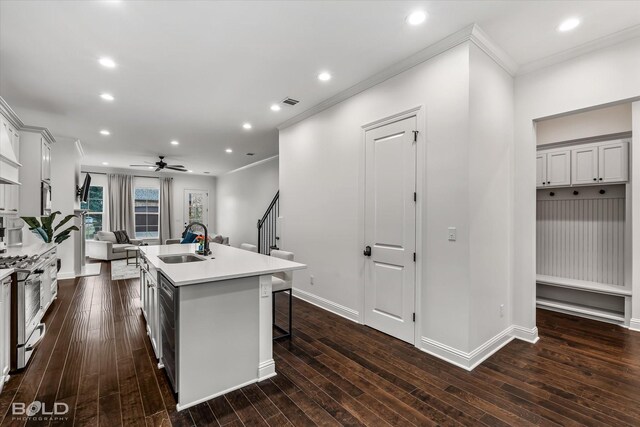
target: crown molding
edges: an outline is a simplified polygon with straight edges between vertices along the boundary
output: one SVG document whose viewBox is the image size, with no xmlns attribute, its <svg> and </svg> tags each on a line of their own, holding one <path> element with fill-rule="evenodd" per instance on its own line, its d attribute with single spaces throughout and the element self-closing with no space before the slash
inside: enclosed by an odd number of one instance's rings
<svg viewBox="0 0 640 427">
<path fill-rule="evenodd" d="M 6 117 L 12 125 L 17 129 L 20 129 L 25 125 L 15 112 L 4 99 L 0 95 L 0 113 Z"/>
<path fill-rule="evenodd" d="M 634 38 L 640 37 L 640 25 L 636 25 L 575 47 L 525 64 L 518 68 L 517 75 L 524 75 L 568 60 L 591 52 L 621 43 Z"/>
<path fill-rule="evenodd" d="M 474 24 L 470 37 L 471 41 L 482 50 L 508 73 L 512 76 L 515 76 L 519 67 L 517 63 L 500 47 L 492 40 L 486 34 L 477 24 Z"/>
<path fill-rule="evenodd" d="M 56 141 L 54 137 L 48 129 L 43 127 L 35 126 L 26 125 L 22 126 L 20 130 L 23 131 L 28 131 L 32 132 L 41 133 L 50 144 L 55 143 Z"/>
<path fill-rule="evenodd" d="M 323 101 L 278 125 L 278 130 L 282 130 L 333 106 L 416 66 L 423 63 L 436 56 L 461 44 L 470 41 L 476 45 L 511 75 L 515 75 L 518 66 L 505 51 L 500 48 L 474 23 L 436 42 L 424 49 L 372 76 Z"/>
<path fill-rule="evenodd" d="M 476 25 L 475 24 L 466 27 L 437 42 L 401 61 L 366 79 L 327 99 L 280 124 L 277 128 L 282 130 L 335 105 L 391 78 L 420 64 L 436 56 L 469 40 Z"/>
<path fill-rule="evenodd" d="M 241 167 L 222 174 L 222 176 L 231 174 L 244 170 L 257 166 L 270 161 L 279 157 L 279 155 L 274 155 L 276 156 L 269 157 L 252 163 Z"/>
</svg>

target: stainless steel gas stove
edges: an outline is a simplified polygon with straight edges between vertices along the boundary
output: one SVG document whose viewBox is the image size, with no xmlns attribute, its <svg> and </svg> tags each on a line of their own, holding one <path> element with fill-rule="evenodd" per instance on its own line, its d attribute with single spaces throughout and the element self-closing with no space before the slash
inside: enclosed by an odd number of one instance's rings
<svg viewBox="0 0 640 427">
<path fill-rule="evenodd" d="M 10 335 L 11 349 L 11 355 L 10 359 L 12 371 L 20 370 L 25 368 L 37 345 L 44 336 L 45 332 L 45 325 L 42 321 L 46 309 L 51 302 L 53 289 L 52 282 L 56 276 L 56 251 L 52 250 L 40 256 L 36 255 L 32 256 L 0 256 L 0 268 L 14 268 L 11 278 L 11 331 Z"/>
</svg>

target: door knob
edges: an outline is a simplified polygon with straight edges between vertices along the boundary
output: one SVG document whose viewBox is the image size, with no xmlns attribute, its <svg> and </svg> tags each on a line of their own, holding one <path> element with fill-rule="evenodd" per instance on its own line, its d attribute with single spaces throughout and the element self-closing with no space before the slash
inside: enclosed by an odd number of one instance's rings
<svg viewBox="0 0 640 427">
<path fill-rule="evenodd" d="M 371 255 L 371 248 L 370 246 L 366 246 L 364 251 L 364 255 L 370 257 Z"/>
</svg>

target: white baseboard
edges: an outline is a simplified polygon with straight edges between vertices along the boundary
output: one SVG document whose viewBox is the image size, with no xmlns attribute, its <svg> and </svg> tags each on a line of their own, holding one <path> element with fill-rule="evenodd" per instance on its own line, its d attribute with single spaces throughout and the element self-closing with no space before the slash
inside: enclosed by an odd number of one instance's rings
<svg viewBox="0 0 640 427">
<path fill-rule="evenodd" d="M 629 329 L 633 331 L 637 331 L 640 332 L 640 319 L 632 318 L 630 321 Z"/>
<path fill-rule="evenodd" d="M 530 329 L 515 325 L 512 325 L 470 352 L 465 352 L 454 348 L 426 337 L 421 337 L 421 345 L 420 349 L 425 352 L 464 369 L 470 371 L 514 339 L 518 339 L 533 343 L 539 340 L 537 327 Z"/>
<path fill-rule="evenodd" d="M 538 332 L 538 327 L 531 328 L 527 328 L 520 326 L 516 325 L 512 325 L 511 335 L 516 338 L 533 344 L 537 343 L 539 339 Z"/>
<path fill-rule="evenodd" d="M 359 312 L 326 299 L 305 291 L 295 288 L 293 288 L 294 296 L 314 305 L 355 322 L 360 324 L 359 316 Z"/>
<path fill-rule="evenodd" d="M 194 401 L 181 404 L 180 403 L 176 404 L 176 409 L 179 411 L 192 407 L 204 402 L 215 398 L 244 387 L 258 382 L 258 379 L 254 379 L 238 385 L 219 392 L 202 398 Z M 180 397 L 178 394 L 178 399 Z"/>
<path fill-rule="evenodd" d="M 258 369 L 258 381 L 262 381 L 277 375 L 275 368 L 275 361 L 272 359 L 260 363 Z"/>
<path fill-rule="evenodd" d="M 72 279 L 76 277 L 75 272 L 64 272 L 62 271 L 57 273 L 57 278 L 62 280 L 67 279 Z"/>
</svg>

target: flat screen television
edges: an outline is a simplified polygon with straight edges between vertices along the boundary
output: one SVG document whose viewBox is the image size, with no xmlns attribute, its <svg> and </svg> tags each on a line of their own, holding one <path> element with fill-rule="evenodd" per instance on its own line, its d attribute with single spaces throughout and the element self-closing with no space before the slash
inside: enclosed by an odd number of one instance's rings
<svg viewBox="0 0 640 427">
<path fill-rule="evenodd" d="M 87 173 L 85 177 L 83 185 L 79 190 L 79 195 L 82 203 L 83 202 L 87 202 L 89 194 L 89 190 L 91 181 L 91 175 Z"/>
</svg>

